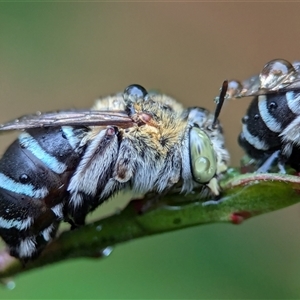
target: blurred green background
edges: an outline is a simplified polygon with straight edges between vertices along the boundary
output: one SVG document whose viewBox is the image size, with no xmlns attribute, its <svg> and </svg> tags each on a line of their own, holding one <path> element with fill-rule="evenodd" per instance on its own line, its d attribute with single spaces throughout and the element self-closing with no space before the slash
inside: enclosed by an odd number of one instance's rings
<svg viewBox="0 0 300 300">
<path fill-rule="evenodd" d="M 188 106 L 198 105 L 214 109 L 213 97 L 217 95 L 222 81 L 227 78 L 244 79 L 260 71 L 267 61 L 280 57 L 291 61 L 299 59 L 300 34 L 299 3 L 101 3 L 2 3 L 0 9 L 0 120 L 5 121 L 26 113 L 58 109 L 90 107 L 98 96 L 123 90 L 128 84 L 139 83 L 147 88 L 156 88 L 172 95 Z M 25 274 L 16 278 L 15 290 L 0 289 L 0 299 L 87 298 L 132 298 L 197 299 L 238 298 L 300 298 L 300 209 L 298 205 L 287 209 L 252 219 L 239 226 L 219 224 L 197 227 L 134 241 L 116 247 L 110 257 L 99 261 L 86 259 L 70 261 Z M 232 156 L 232 165 L 238 165 L 243 152 L 237 145 L 236 139 L 241 127 L 240 121 L 251 99 L 227 102 L 221 117 L 226 132 L 227 144 Z M 123 206 L 125 201 L 115 199 L 99 208 L 98 212 L 104 215 Z M 1 136 L 1 154 L 13 139 L 13 135 Z"/>
</svg>

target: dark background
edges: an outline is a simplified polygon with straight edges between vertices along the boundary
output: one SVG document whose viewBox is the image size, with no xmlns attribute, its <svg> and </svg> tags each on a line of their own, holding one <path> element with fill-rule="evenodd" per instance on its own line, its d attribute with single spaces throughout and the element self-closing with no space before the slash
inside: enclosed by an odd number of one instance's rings
<svg viewBox="0 0 300 300">
<path fill-rule="evenodd" d="M 0 3 L 0 120 L 5 121 L 26 113 L 58 109 L 90 107 L 98 96 L 123 90 L 128 84 L 138 83 L 149 89 L 156 88 L 172 95 L 188 106 L 203 106 L 212 110 L 214 106 L 213 98 L 219 93 L 219 88 L 223 80 L 229 78 L 244 79 L 260 71 L 266 62 L 275 58 L 283 58 L 292 61 L 300 58 L 299 50 L 300 24 L 299 18 L 300 4 L 294 3 L 94 3 Z M 0 289 L 0 298 L 207 298 L 300 298 L 300 244 L 299 239 L 300 211 L 297 205 L 290 208 L 251 219 L 240 226 L 217 224 L 193 228 L 134 241 L 117 247 L 109 258 L 100 261 L 84 259 L 62 263 L 19 276 L 16 280 L 17 287 L 12 291 Z M 232 156 L 232 165 L 238 165 L 243 152 L 237 145 L 236 139 L 241 127 L 240 121 L 251 99 L 242 99 L 226 103 L 221 116 L 224 125 L 228 147 Z M 123 206 L 124 200 L 114 199 L 99 209 L 100 213 L 105 214 Z M 15 137 L 12 135 L 1 136 L 1 153 Z"/>
</svg>

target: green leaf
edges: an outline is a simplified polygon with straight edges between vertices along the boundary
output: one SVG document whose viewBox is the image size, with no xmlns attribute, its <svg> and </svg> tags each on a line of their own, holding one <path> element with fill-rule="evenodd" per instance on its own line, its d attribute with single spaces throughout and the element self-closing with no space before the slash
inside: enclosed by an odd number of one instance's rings
<svg viewBox="0 0 300 300">
<path fill-rule="evenodd" d="M 186 195 L 172 192 L 163 196 L 158 200 L 148 195 L 141 199 L 132 200 L 121 212 L 105 218 L 72 231 L 66 231 L 59 235 L 55 240 L 51 242 L 37 259 L 24 265 L 18 260 L 9 256 L 7 252 L 1 252 L 0 257 L 0 277 L 4 278 L 67 259 L 82 257 L 105 257 L 110 253 L 111 247 L 123 242 L 152 235 L 203 224 L 221 222 L 230 222 L 234 224 L 239 224 L 244 220 L 248 218 L 280 209 L 298 203 L 300 199 L 300 180 L 298 176 L 274 174 L 251 174 L 241 175 L 234 169 L 230 169 L 220 183 L 222 188 L 221 199 L 205 201 L 197 191 Z"/>
</svg>

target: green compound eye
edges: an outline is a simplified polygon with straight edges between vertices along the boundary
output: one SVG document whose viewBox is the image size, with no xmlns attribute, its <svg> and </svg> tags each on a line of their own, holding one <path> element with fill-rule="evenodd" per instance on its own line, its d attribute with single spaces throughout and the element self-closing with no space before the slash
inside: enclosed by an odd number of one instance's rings
<svg viewBox="0 0 300 300">
<path fill-rule="evenodd" d="M 217 168 L 217 162 L 215 153 L 210 139 L 206 133 L 197 127 L 193 127 L 190 131 L 189 137 L 190 149 L 191 169 L 193 177 L 198 183 L 207 183 L 215 176 Z"/>
</svg>

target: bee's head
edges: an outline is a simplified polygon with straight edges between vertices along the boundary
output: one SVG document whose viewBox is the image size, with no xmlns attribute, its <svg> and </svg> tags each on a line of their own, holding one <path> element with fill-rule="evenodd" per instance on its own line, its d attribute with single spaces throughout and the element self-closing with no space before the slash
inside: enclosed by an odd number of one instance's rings
<svg viewBox="0 0 300 300">
<path fill-rule="evenodd" d="M 227 161 L 229 157 L 227 152 L 223 146 L 224 138 L 223 140 L 222 129 L 218 119 L 225 97 L 228 86 L 228 82 L 224 80 L 219 99 L 214 115 L 209 113 L 206 109 L 197 107 L 188 110 L 187 120 L 189 125 L 189 130 L 188 134 L 190 169 L 193 180 L 198 183 L 203 184 L 210 182 L 210 180 L 222 171 L 223 171 L 223 160 Z"/>
</svg>

